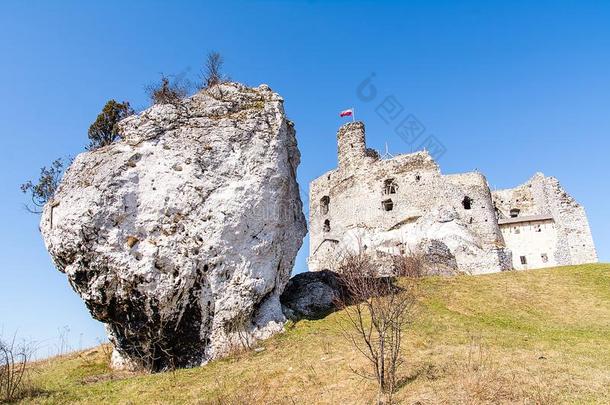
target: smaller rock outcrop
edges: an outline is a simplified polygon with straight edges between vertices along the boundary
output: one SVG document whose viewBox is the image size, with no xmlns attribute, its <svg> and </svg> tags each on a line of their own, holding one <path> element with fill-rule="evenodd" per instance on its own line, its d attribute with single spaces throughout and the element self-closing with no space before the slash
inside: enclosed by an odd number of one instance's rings
<svg viewBox="0 0 610 405">
<path fill-rule="evenodd" d="M 280 298 L 284 313 L 290 320 L 309 319 L 320 319 L 337 309 L 336 300 L 345 298 L 346 292 L 344 286 L 343 288 L 337 273 L 327 270 L 316 272 L 306 272 L 298 274 L 291 278 Z"/>
<path fill-rule="evenodd" d="M 435 239 L 422 239 L 416 247 L 416 252 L 421 255 L 422 263 L 425 268 L 423 270 L 425 275 L 443 275 L 447 276 L 456 274 L 458 271 L 458 267 L 456 259 L 446 244 L 439 240 Z"/>
</svg>

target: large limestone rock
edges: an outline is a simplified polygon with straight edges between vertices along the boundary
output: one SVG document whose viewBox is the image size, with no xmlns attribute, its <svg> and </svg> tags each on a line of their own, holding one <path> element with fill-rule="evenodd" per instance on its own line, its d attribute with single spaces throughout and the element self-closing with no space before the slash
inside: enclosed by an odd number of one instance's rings
<svg viewBox="0 0 610 405">
<path fill-rule="evenodd" d="M 292 122 L 285 118 L 282 98 L 263 85 L 253 89 L 231 83 L 203 91 L 175 105 L 158 105 L 121 122 L 123 140 L 101 149 L 80 154 L 66 173 L 53 201 L 46 205 L 41 221 L 41 229 L 46 246 L 59 270 L 65 273 L 74 290 L 82 297 L 94 318 L 104 323 L 115 349 L 114 365 L 140 363 L 154 369 L 197 365 L 224 354 L 235 345 L 266 337 L 282 329 L 284 320 L 279 297 L 288 281 L 296 254 L 307 231 L 295 175 L 300 158 Z"/>
</svg>

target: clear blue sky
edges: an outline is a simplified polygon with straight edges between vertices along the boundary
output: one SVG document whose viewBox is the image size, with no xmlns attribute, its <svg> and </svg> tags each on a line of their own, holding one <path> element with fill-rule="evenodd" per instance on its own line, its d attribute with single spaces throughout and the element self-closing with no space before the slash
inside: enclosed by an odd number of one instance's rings
<svg viewBox="0 0 610 405">
<path fill-rule="evenodd" d="M 107 99 L 129 100 L 137 108 L 148 106 L 143 87 L 163 74 L 185 74 L 195 80 L 205 54 L 214 48 L 225 56 L 227 70 L 233 79 L 252 85 L 267 83 L 284 97 L 287 114 L 295 122 L 302 160 L 297 177 L 305 191 L 309 181 L 336 166 L 335 132 L 342 121 L 337 115 L 340 110 L 355 106 L 357 118 L 366 122 L 369 146 L 383 150 L 386 141 L 392 153 L 407 152 L 418 145 L 407 145 L 375 111 L 381 100 L 392 95 L 404 108 L 403 115 L 413 114 L 447 149 L 439 161 L 445 174 L 480 169 L 494 188 L 517 186 L 538 171 L 558 177 L 569 192 L 586 207 L 601 261 L 610 261 L 609 185 L 608 152 L 610 145 L 610 4 L 601 2 L 500 2 L 432 1 L 410 2 L 311 1 L 307 2 L 164 2 L 39 2 L 3 1 L 0 5 L 0 135 L 2 143 L 0 165 L 2 225 L 0 229 L 0 330 L 43 341 L 43 351 L 54 352 L 59 328 L 69 326 L 68 338 L 72 347 L 91 345 L 104 335 L 102 326 L 91 318 L 63 275 L 53 268 L 37 229 L 38 217 L 23 211 L 19 183 L 38 176 L 39 168 L 57 157 L 78 154 L 87 143 L 86 130 Z M 358 97 L 358 85 L 372 74 L 377 96 L 370 102 Z M 305 271 L 307 239 L 297 261 L 295 272 Z"/>
</svg>

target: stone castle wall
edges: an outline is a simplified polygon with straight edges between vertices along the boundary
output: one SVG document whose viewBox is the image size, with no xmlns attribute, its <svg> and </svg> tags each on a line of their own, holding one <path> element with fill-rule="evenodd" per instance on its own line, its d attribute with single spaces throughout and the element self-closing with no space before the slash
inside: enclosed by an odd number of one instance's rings
<svg viewBox="0 0 610 405">
<path fill-rule="evenodd" d="M 516 215 L 516 222 L 520 217 L 524 222 L 501 225 L 504 233 L 511 232 L 515 243 L 515 268 L 521 268 L 525 267 L 520 261 L 516 262 L 517 258 L 525 256 L 528 268 L 531 260 L 538 261 L 540 255 L 547 254 L 548 260 L 543 267 L 554 265 L 567 265 L 597 262 L 597 256 L 585 211 L 581 205 L 563 189 L 557 179 L 538 173 L 522 186 L 510 189 L 494 191 L 493 196 L 500 222 L 510 221 L 511 215 Z M 547 230 L 554 235 L 555 246 L 549 246 L 544 241 Z M 536 251 L 532 251 L 531 245 L 536 244 L 545 243 Z M 534 227 L 534 234 L 528 236 L 528 225 Z M 538 217 L 536 221 L 528 223 L 527 218 Z M 519 229 L 519 238 L 514 232 Z M 540 231 L 538 225 L 545 225 Z M 530 246 L 524 250 L 529 242 Z M 520 227 L 525 228 L 522 232 Z"/>
<path fill-rule="evenodd" d="M 520 208 L 522 216 L 552 217 L 551 226 L 557 227 L 554 237 L 539 238 L 539 249 L 553 250 L 546 255 L 552 255 L 546 263 L 568 264 L 597 261 L 584 210 L 563 191 L 555 179 L 537 176 L 533 182 L 515 189 L 491 192 L 485 176 L 478 172 L 444 175 L 432 157 L 425 151 L 401 155 L 388 159 L 381 159 L 377 153 L 366 147 L 364 123 L 354 122 L 342 126 L 337 133 L 339 167 L 324 174 L 310 183 L 310 253 L 308 261 L 310 270 L 334 269 L 345 252 L 363 249 L 376 256 L 405 253 L 423 253 L 440 249 L 451 253 L 447 260 L 456 264 L 459 270 L 474 274 L 502 271 L 513 268 L 521 259 L 520 255 L 513 257 L 510 244 L 516 244 L 520 253 L 528 243 L 509 231 L 516 226 L 515 219 L 510 218 L 511 209 Z M 533 241 L 541 235 L 532 235 Z"/>
<path fill-rule="evenodd" d="M 440 241 L 449 249 L 460 267 L 477 273 L 504 270 L 510 267 L 510 259 L 497 223 L 491 194 L 485 178 L 480 172 L 446 176 L 442 175 L 438 166 L 427 152 L 400 155 L 392 159 L 383 160 L 366 148 L 363 123 L 355 122 L 344 126 L 338 131 L 339 168 L 324 174 L 310 184 L 310 270 L 333 269 L 344 251 L 362 248 L 378 253 L 398 254 L 402 252 L 412 252 L 422 248 L 422 241 Z"/>
</svg>

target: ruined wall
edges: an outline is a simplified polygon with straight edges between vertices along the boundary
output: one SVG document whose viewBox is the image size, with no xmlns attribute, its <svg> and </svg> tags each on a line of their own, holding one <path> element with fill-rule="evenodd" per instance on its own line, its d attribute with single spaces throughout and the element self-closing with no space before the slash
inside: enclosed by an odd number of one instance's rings
<svg viewBox="0 0 610 405">
<path fill-rule="evenodd" d="M 334 269 L 344 252 L 364 249 L 382 259 L 388 254 L 419 253 L 433 250 L 451 253 L 448 262 L 456 263 L 460 270 L 474 274 L 486 273 L 510 269 L 521 269 L 596 262 L 597 258 L 585 211 L 560 185 L 557 179 L 537 174 L 528 182 L 516 188 L 491 192 L 485 177 L 479 172 L 445 175 L 426 151 L 402 155 L 389 159 L 380 159 L 377 153 L 366 147 L 364 123 L 354 122 L 342 126 L 337 133 L 339 167 L 321 176 L 310 184 L 310 255 L 308 261 L 310 270 Z"/>
<path fill-rule="evenodd" d="M 501 233 L 497 223 L 490 191 L 484 176 L 479 173 L 443 176 L 438 166 L 426 151 L 398 156 L 392 159 L 383 160 L 366 148 L 363 123 L 355 122 L 342 126 L 337 134 L 339 168 L 321 176 L 310 184 L 310 270 L 333 269 L 344 250 L 367 249 L 372 252 L 396 254 L 416 250 L 422 241 L 439 241 L 448 247 L 462 270 L 475 273 L 498 271 L 510 268 L 510 252 L 506 251 Z"/>
<path fill-rule="evenodd" d="M 562 188 L 558 180 L 552 177 L 547 177 L 539 172 L 526 183 L 516 188 L 494 191 L 493 198 L 500 221 L 505 218 L 510 218 L 512 209 L 513 214 L 526 219 L 528 216 L 545 215 L 552 217 L 556 235 L 556 245 L 551 253 L 553 258 L 548 262 L 560 265 L 565 265 L 589 263 L 597 262 L 597 255 L 584 208 Z M 522 246 L 512 245 L 507 242 L 509 248 L 515 250 L 515 257 L 521 256 Z M 544 252 L 532 252 L 532 258 L 539 255 Z"/>
</svg>

